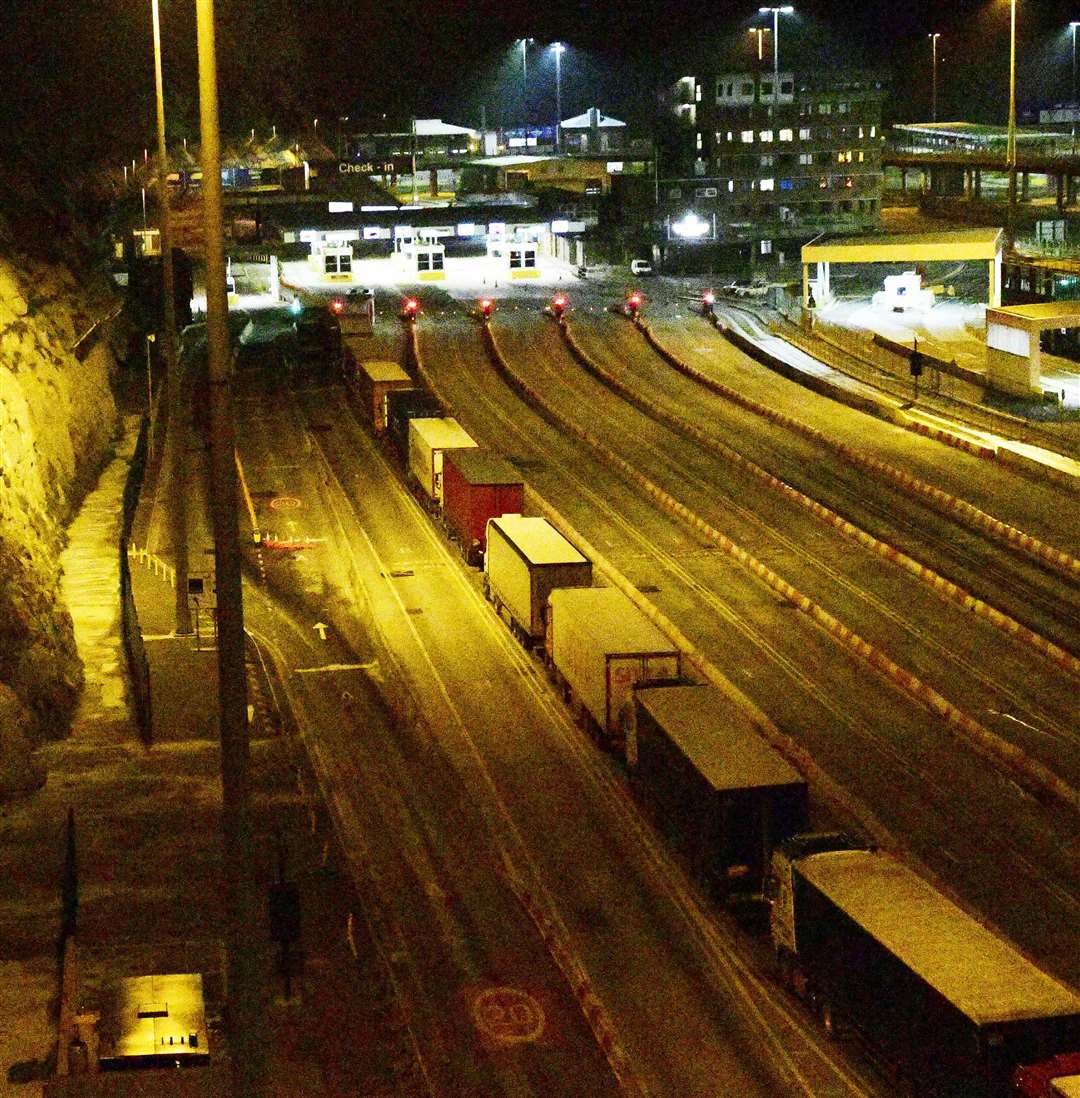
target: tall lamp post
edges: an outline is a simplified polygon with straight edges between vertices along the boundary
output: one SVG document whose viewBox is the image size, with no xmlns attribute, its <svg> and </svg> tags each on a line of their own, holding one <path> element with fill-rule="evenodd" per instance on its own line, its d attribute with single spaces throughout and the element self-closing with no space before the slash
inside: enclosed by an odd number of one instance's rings
<svg viewBox="0 0 1080 1098">
<path fill-rule="evenodd" d="M 938 32 L 927 34 L 931 40 L 932 50 L 932 122 L 937 122 L 937 46 L 938 40 L 942 35 Z"/>
<path fill-rule="evenodd" d="M 252 846 L 248 804 L 250 794 L 245 645 L 238 524 L 234 428 L 231 404 L 231 369 L 222 214 L 222 184 L 213 0 L 196 0 L 204 223 L 211 456 L 211 508 L 214 529 L 216 589 L 218 608 L 218 690 L 226 912 L 226 962 L 228 1023 L 232 1068 L 232 1094 L 237 1098 L 264 1098 L 267 1092 L 266 1030 L 258 945 L 251 932 L 261 921 L 252 875 Z"/>
<path fill-rule="evenodd" d="M 1011 246 L 1015 237 L 1016 203 L 1016 0 L 1010 0 L 1010 72 L 1008 130 L 1006 164 L 1008 175 L 1008 206 L 1007 229 L 1008 242 Z"/>
<path fill-rule="evenodd" d="M 763 27 L 753 27 L 749 29 L 749 34 L 756 37 L 757 60 L 760 62 L 764 59 L 763 44 L 764 34 L 767 33 L 767 29 Z"/>
<path fill-rule="evenodd" d="M 1080 27 L 1080 22 L 1072 21 L 1069 25 L 1071 31 L 1072 63 L 1072 76 L 1071 89 L 1070 112 L 1072 116 L 1071 127 L 1071 152 L 1075 157 L 1077 149 L 1076 107 L 1077 95 L 1077 28 Z"/>
<path fill-rule="evenodd" d="M 179 457 L 183 446 L 181 381 L 178 370 L 174 272 L 165 126 L 159 0 L 152 0 L 152 11 L 155 75 L 158 171 L 159 222 L 162 257 L 163 291 L 163 356 L 166 374 L 168 422 L 162 462 L 167 482 L 170 486 L 170 521 L 175 573 L 174 610 L 175 632 L 180 635 L 190 634 L 192 630 L 191 612 L 188 602 L 188 568 L 186 500 Z"/>
<path fill-rule="evenodd" d="M 555 142 L 556 152 L 561 151 L 561 56 L 567 47 L 560 42 L 555 42 L 552 47 L 555 55 L 556 77 L 556 115 Z"/>
<path fill-rule="evenodd" d="M 522 100 L 523 118 L 526 140 L 528 136 L 528 104 L 527 81 L 527 49 L 529 45 L 534 44 L 535 40 L 531 38 L 521 38 L 519 42 L 521 49 L 522 75 Z"/>
<path fill-rule="evenodd" d="M 773 97 L 775 103 L 779 103 L 779 71 L 778 42 L 779 14 L 794 14 L 794 7 L 790 5 L 783 6 L 764 6 L 759 8 L 759 14 L 772 14 L 773 20 L 773 50 L 774 72 Z"/>
</svg>

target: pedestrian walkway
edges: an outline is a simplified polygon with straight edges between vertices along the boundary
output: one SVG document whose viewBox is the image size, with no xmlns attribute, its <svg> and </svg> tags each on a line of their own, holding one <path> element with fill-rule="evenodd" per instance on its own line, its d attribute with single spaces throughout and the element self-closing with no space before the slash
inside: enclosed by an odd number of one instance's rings
<svg viewBox="0 0 1080 1098">
<path fill-rule="evenodd" d="M 68 543 L 61 555 L 62 573 L 61 590 L 72 617 L 77 651 L 84 667 L 85 683 L 73 720 L 72 737 L 118 742 L 131 739 L 133 722 L 121 628 L 119 544 L 122 521 L 121 499 L 139 432 L 140 417 L 124 416 L 122 436 L 113 456 L 67 530 Z"/>
</svg>

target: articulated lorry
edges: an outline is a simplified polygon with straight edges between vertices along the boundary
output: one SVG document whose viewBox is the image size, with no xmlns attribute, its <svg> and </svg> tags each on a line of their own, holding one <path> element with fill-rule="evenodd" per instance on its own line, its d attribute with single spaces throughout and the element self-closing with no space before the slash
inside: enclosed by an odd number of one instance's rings
<svg viewBox="0 0 1080 1098">
<path fill-rule="evenodd" d="M 1080 1047 L 1080 997 L 970 916 L 893 856 L 872 849 L 856 849 L 835 836 L 793 836 L 774 851 L 769 886 L 771 936 L 782 976 L 794 990 L 817 1005 L 827 1031 L 842 1025 L 858 1030 L 885 1061 L 907 1075 L 918 1093 L 951 1098 L 1010 1098 L 1015 1068 Z"/>
</svg>

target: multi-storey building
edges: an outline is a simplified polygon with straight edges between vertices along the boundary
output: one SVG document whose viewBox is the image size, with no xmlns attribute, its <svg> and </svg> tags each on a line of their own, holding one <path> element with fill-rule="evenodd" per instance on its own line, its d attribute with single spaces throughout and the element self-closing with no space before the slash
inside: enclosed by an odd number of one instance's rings
<svg viewBox="0 0 1080 1098">
<path fill-rule="evenodd" d="M 772 72 L 730 72 L 701 77 L 684 77 L 675 85 L 673 108 L 683 127 L 684 152 L 678 173 L 664 172 L 657 186 L 665 239 L 671 245 L 709 242 L 753 245 L 754 258 L 775 255 L 786 245 L 791 248 L 824 231 L 856 231 L 879 226 L 882 187 L 881 134 L 882 80 L 873 73 L 821 69 L 805 73 L 781 72 L 777 82 Z"/>
</svg>

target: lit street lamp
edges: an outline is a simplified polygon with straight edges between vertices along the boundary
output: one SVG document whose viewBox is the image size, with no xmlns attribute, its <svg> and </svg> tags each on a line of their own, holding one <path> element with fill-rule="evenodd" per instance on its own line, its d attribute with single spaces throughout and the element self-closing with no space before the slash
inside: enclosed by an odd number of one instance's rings
<svg viewBox="0 0 1080 1098">
<path fill-rule="evenodd" d="M 937 122 L 937 43 L 942 34 L 935 32 L 927 35 L 931 39 L 932 49 L 932 121 Z"/>
<path fill-rule="evenodd" d="M 774 77 L 773 93 L 774 103 L 779 103 L 779 71 L 778 48 L 778 31 L 779 25 L 778 18 L 780 14 L 794 14 L 794 8 L 790 4 L 785 6 L 759 7 L 759 13 L 764 14 L 771 13 L 773 18 L 773 43 Z"/>
<path fill-rule="evenodd" d="M 560 42 L 555 42 L 552 47 L 555 55 L 556 75 L 556 115 L 555 146 L 557 151 L 561 151 L 561 56 L 567 47 Z"/>
<path fill-rule="evenodd" d="M 534 44 L 535 40 L 532 38 L 521 38 L 519 42 L 521 49 L 522 72 L 523 118 L 525 129 L 525 136 L 528 137 L 528 109 L 527 86 L 527 49 L 529 45 Z"/>
<path fill-rule="evenodd" d="M 1077 27 L 1080 26 L 1080 22 L 1072 21 L 1069 25 L 1071 32 L 1072 60 L 1072 76 L 1070 105 L 1072 118 L 1071 127 L 1071 134 L 1072 138 L 1071 147 L 1072 155 L 1076 156 L 1076 111 L 1077 89 Z"/>
<path fill-rule="evenodd" d="M 767 28 L 761 27 L 754 27 L 749 29 L 750 36 L 756 36 L 757 58 L 759 62 L 763 60 L 763 42 L 764 34 L 767 33 Z"/>
</svg>

